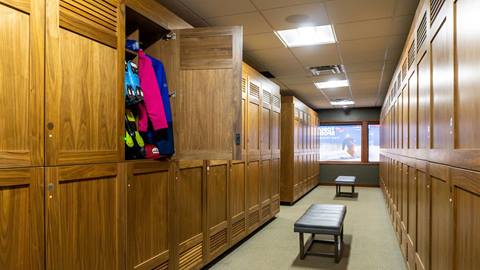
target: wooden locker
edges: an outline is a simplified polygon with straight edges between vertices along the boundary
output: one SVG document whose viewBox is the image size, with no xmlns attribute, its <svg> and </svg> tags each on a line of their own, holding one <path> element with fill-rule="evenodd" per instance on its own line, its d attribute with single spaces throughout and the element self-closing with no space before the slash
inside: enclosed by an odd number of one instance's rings
<svg viewBox="0 0 480 270">
<path fill-rule="evenodd" d="M 255 80 L 249 76 L 248 83 L 248 107 L 247 105 L 248 115 L 247 119 L 248 123 L 247 129 L 248 135 L 247 143 L 248 153 L 248 160 L 258 160 L 260 157 L 260 150 L 261 146 L 260 139 L 260 123 L 261 113 L 260 92 L 261 86 L 260 82 Z"/>
<path fill-rule="evenodd" d="M 2 244 L 0 247 L 0 269 L 45 269 L 44 264 L 44 193 L 44 172 L 43 168 L 20 168 L 16 169 L 0 169 L 0 205 L 2 209 L 2 213 L 0 216 L 0 231 L 2 231 Z"/>
<path fill-rule="evenodd" d="M 452 269 L 451 265 L 452 259 L 452 253 L 450 237 L 451 237 L 451 207 L 450 184 L 449 169 L 447 166 L 430 163 L 429 168 L 431 176 L 431 259 L 431 269 L 445 270 Z"/>
<path fill-rule="evenodd" d="M 455 240 L 453 246 L 454 255 L 453 269 L 472 270 L 477 269 L 480 262 L 480 233 L 478 229 L 480 226 L 480 217 L 478 214 L 480 210 L 480 188 L 478 184 L 480 180 L 480 174 L 476 172 L 459 169 L 451 169 L 451 176 L 453 191 L 453 209 L 454 213 L 452 223 L 454 227 L 452 235 Z"/>
<path fill-rule="evenodd" d="M 174 188 L 175 200 L 175 214 L 174 219 L 175 229 L 175 255 L 176 261 L 174 269 L 199 269 L 206 261 L 206 248 L 204 238 L 204 233 L 206 226 L 206 193 L 205 166 L 204 161 L 200 160 L 196 161 L 191 160 L 187 161 L 177 161 L 176 167 Z"/>
<path fill-rule="evenodd" d="M 272 181 L 271 192 L 271 207 L 272 215 L 273 215 L 277 214 L 280 210 L 280 181 L 281 169 L 280 158 L 274 158 L 271 162 L 271 170 L 272 174 L 271 177 Z"/>
<path fill-rule="evenodd" d="M 168 161 L 133 161 L 127 163 L 127 232 L 126 261 L 127 269 L 168 269 L 172 254 L 171 250 L 172 244 L 173 228 L 170 224 L 172 220 L 173 184 L 173 164 Z"/>
<path fill-rule="evenodd" d="M 0 0 L 0 37 L 2 41 L 0 48 L 0 73 L 2 77 L 0 81 L 0 88 L 4 90 L 0 92 L 0 115 L 2 115 L 2 127 L 0 131 L 0 168 L 7 167 L 41 166 L 44 162 L 44 134 L 43 130 L 44 98 L 44 30 L 45 18 L 44 14 L 45 0 L 28 0 L 22 1 Z"/>
<path fill-rule="evenodd" d="M 123 159 L 124 133 L 123 115 L 124 101 L 123 97 L 124 51 L 124 17 L 120 7 L 122 0 L 79 2 L 71 0 L 47 0 L 46 12 L 46 103 L 46 160 L 48 165 L 59 165 L 110 162 L 117 162 Z"/>
<path fill-rule="evenodd" d="M 417 172 L 415 167 L 409 167 L 408 188 L 408 218 L 407 231 L 408 235 L 412 248 L 415 247 L 416 240 L 416 236 L 417 204 Z"/>
<path fill-rule="evenodd" d="M 47 257 L 46 264 L 46 269 L 125 269 L 125 263 L 125 191 L 125 172 L 123 164 L 107 164 L 82 165 L 46 168 L 46 253 Z"/>
<path fill-rule="evenodd" d="M 260 218 L 260 204 L 259 200 L 260 196 L 259 192 L 260 170 L 260 161 L 252 161 L 248 163 L 247 168 L 246 191 L 246 197 L 247 221 L 247 228 L 249 232 L 253 231 L 259 226 Z"/>
<path fill-rule="evenodd" d="M 246 169 L 245 162 L 232 161 L 231 164 L 230 174 L 229 195 L 229 204 L 230 208 L 229 213 L 231 226 L 230 227 L 231 245 L 233 245 L 242 239 L 246 234 L 246 213 L 245 209 L 246 203 Z"/>
<path fill-rule="evenodd" d="M 418 138 L 417 140 L 418 144 L 418 148 L 424 149 L 428 149 L 431 145 L 430 140 L 430 124 L 431 126 L 430 115 L 431 94 L 430 91 L 430 68 L 429 53 L 427 52 L 421 59 L 418 63 Z"/>
<path fill-rule="evenodd" d="M 268 220 L 271 216 L 271 196 L 272 176 L 271 159 L 264 159 L 266 160 L 261 160 L 260 165 L 259 193 L 260 199 L 260 217 L 262 222 Z"/>
<path fill-rule="evenodd" d="M 229 224 L 228 220 L 229 182 L 229 178 L 230 170 L 228 161 L 214 161 L 212 160 L 207 162 L 206 173 L 206 221 L 207 225 L 206 230 L 206 234 L 207 260 L 210 261 L 223 252 L 229 247 L 229 241 L 228 228 Z"/>
<path fill-rule="evenodd" d="M 417 241 L 416 258 L 416 266 L 418 270 L 424 270 L 429 269 L 430 255 L 430 201 L 430 179 L 425 171 L 418 170 L 417 173 L 418 186 L 417 199 L 417 230 L 416 237 Z"/>
</svg>

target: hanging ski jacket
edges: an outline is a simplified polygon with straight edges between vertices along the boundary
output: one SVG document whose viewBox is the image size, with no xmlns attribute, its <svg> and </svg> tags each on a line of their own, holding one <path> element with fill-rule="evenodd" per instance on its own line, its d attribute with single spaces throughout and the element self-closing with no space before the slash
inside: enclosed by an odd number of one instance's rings
<svg viewBox="0 0 480 270">
<path fill-rule="evenodd" d="M 175 151 L 174 146 L 173 121 L 171 109 L 170 99 L 168 85 L 165 71 L 164 66 L 162 62 L 148 55 L 152 63 L 153 68 L 155 72 L 158 84 L 162 98 L 165 111 L 166 117 L 168 124 L 168 129 L 164 130 L 157 131 L 154 137 L 155 139 L 155 144 L 158 148 L 161 155 L 169 156 L 173 155 Z"/>
<path fill-rule="evenodd" d="M 139 109 L 139 118 L 138 127 L 139 131 L 146 132 L 148 129 L 148 120 L 150 120 L 154 131 L 168 128 L 168 125 L 165 112 L 163 100 L 160 91 L 155 72 L 152 65 L 152 61 L 145 54 L 141 49 L 138 53 L 139 61 L 139 71 L 140 85 L 144 95 L 144 103 L 140 103 L 138 107 Z"/>
</svg>

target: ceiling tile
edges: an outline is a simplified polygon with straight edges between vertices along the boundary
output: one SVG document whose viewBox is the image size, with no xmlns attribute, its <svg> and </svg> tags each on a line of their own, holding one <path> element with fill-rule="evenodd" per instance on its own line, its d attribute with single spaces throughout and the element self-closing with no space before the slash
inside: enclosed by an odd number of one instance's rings
<svg viewBox="0 0 480 270">
<path fill-rule="evenodd" d="M 401 15 L 414 14 L 416 11 L 417 7 L 419 3 L 419 0 L 398 0 L 395 9 L 395 15 Z"/>
<path fill-rule="evenodd" d="M 305 67 L 309 67 L 327 65 L 340 64 L 341 62 L 337 52 L 337 48 L 336 44 L 325 44 L 327 45 L 307 46 L 304 47 L 290 48 L 293 53 Z"/>
<path fill-rule="evenodd" d="M 379 71 L 374 71 L 356 72 L 349 72 L 348 75 L 349 79 L 353 81 L 358 80 L 370 79 L 374 79 L 379 80 L 381 76 L 382 73 L 381 70 L 377 70 Z"/>
<path fill-rule="evenodd" d="M 344 63 L 360 63 L 376 61 L 383 61 L 385 58 L 385 53 L 389 43 L 390 39 L 385 37 L 381 38 L 374 38 L 364 39 L 349 41 L 344 41 L 339 43 L 340 48 L 342 57 Z"/>
<path fill-rule="evenodd" d="M 380 18 L 392 17 L 394 13 L 395 0 L 338 0 L 326 2 L 329 18 L 335 23 L 349 22 L 361 20 L 379 19 Z"/>
<path fill-rule="evenodd" d="M 288 86 L 291 86 L 301 84 L 311 84 L 313 85 L 314 80 L 312 76 L 304 75 L 297 75 L 293 76 L 289 75 L 291 76 L 287 76 L 277 77 L 276 79 L 284 84 Z"/>
<path fill-rule="evenodd" d="M 261 10 L 271 9 L 297 5 L 306 4 L 317 2 L 323 2 L 327 0 L 252 0 L 252 1 L 255 5 L 255 6 Z"/>
<path fill-rule="evenodd" d="M 314 4 L 301 5 L 282 8 L 270 9 L 271 10 L 262 11 L 265 17 L 272 27 L 276 30 L 280 30 L 291 29 L 307 25 L 326 25 L 330 24 L 326 11 L 325 7 L 323 3 L 312 3 Z M 301 20 L 300 22 L 289 22 L 285 19 L 292 15 L 298 15 L 305 16 L 305 20 Z"/>
<path fill-rule="evenodd" d="M 244 40 L 243 49 L 246 51 L 256 50 L 260 50 L 274 48 L 281 48 L 285 46 L 282 43 L 278 38 L 273 32 L 269 32 L 271 33 L 264 33 L 260 34 L 248 35 L 244 36 Z"/>
<path fill-rule="evenodd" d="M 253 5 L 249 0 L 232 0 L 228 1 L 208 0 L 179 0 L 191 9 L 204 18 L 216 17 L 230 15 L 244 13 L 256 11 L 256 9 Z"/>
<path fill-rule="evenodd" d="M 328 97 L 330 100 L 341 99 L 350 99 L 351 97 L 350 88 L 348 87 L 340 87 L 342 88 L 338 88 L 324 89 L 322 90 Z"/>
<path fill-rule="evenodd" d="M 393 18 L 392 29 L 391 34 L 394 35 L 408 35 L 413 19 L 414 15 L 405 15 L 403 16 L 398 16 Z"/>
<path fill-rule="evenodd" d="M 266 66 L 267 70 L 271 72 L 274 76 L 278 77 L 290 75 L 298 75 L 302 76 L 307 73 L 306 72 L 302 66 L 295 61 L 296 62 L 280 62 L 270 63 Z M 265 70 L 261 70 L 259 71 L 263 71 Z"/>
<path fill-rule="evenodd" d="M 348 23 L 337 24 L 334 26 L 336 35 L 338 40 L 341 41 L 368 38 L 384 36 L 391 35 L 392 30 L 393 26 L 393 22 L 391 18 L 385 19 L 369 20 L 365 21 Z"/>
<path fill-rule="evenodd" d="M 208 26 L 208 25 L 204 19 L 181 2 L 177 0 L 156 0 L 175 14 L 186 21 L 190 24 L 196 27 L 201 27 Z"/>
<path fill-rule="evenodd" d="M 283 63 L 281 62 L 287 63 L 296 62 L 295 58 L 287 48 L 283 47 L 279 48 L 261 50 L 257 50 L 247 51 L 246 54 L 248 54 L 250 58 L 253 58 L 258 62 L 263 65 L 268 65 L 274 63 Z"/>
<path fill-rule="evenodd" d="M 246 13 L 235 15 L 219 17 L 211 18 L 206 19 L 207 22 L 213 26 L 230 26 L 243 25 L 243 32 L 245 35 L 261 33 L 273 33 L 272 29 L 258 12 L 253 12 L 251 13 Z"/>
<path fill-rule="evenodd" d="M 375 61 L 371 62 L 353 63 L 345 64 L 345 69 L 348 73 L 353 72 L 357 72 L 376 71 L 381 71 L 384 65 L 384 61 Z"/>
</svg>

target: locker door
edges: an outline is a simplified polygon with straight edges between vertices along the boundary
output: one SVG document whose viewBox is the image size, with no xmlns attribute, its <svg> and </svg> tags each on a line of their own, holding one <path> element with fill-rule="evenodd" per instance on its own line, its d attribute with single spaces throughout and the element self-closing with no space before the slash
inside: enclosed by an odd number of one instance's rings
<svg viewBox="0 0 480 270">
<path fill-rule="evenodd" d="M 228 197 L 229 167 L 228 161 L 208 161 L 206 176 L 206 184 L 207 216 L 206 220 L 207 226 L 207 230 L 206 234 L 207 240 L 207 252 L 209 261 L 216 257 L 228 248 L 228 239 L 230 238 L 228 234 Z"/>
<path fill-rule="evenodd" d="M 44 225 L 43 176 L 44 172 L 42 168 L 24 168 L 20 169 L 4 169 L 0 170 L 0 205 L 2 210 L 0 217 L 0 230 L 2 233 L 2 243 L 0 246 L 0 269 L 32 269 L 39 270 L 44 269 Z"/>
<path fill-rule="evenodd" d="M 241 132 L 241 87 L 242 65 L 242 27 L 209 27 L 205 28 L 184 29 L 176 31 L 179 55 L 179 79 L 174 102 L 175 140 L 177 156 L 180 159 L 203 159 L 218 160 L 241 159 L 241 145 L 237 139 Z"/>
<path fill-rule="evenodd" d="M 22 1 L 0 0 L 0 37 L 2 41 L 0 45 L 0 54 L 1 58 L 0 65 L 0 112 L 2 119 L 0 131 L 0 167 L 35 166 L 43 165 L 43 132 L 44 90 L 44 18 L 45 0 L 28 0 Z"/>
<path fill-rule="evenodd" d="M 166 269 L 171 263 L 171 245 L 172 229 L 170 228 L 173 191 L 172 185 L 173 169 L 172 163 L 168 161 L 136 161 L 127 163 L 127 240 L 126 261 L 128 270 L 144 270 L 156 268 L 161 269 Z"/>
<path fill-rule="evenodd" d="M 125 269 L 124 253 L 125 241 L 125 231 L 123 222 L 125 209 L 125 172 L 122 164 L 98 164 L 96 165 L 83 165 L 46 168 L 46 230 L 47 234 L 46 241 L 47 257 L 46 268 L 54 270 L 59 269 Z"/>
<path fill-rule="evenodd" d="M 120 7 L 120 0 L 79 1 L 67 0 L 47 0 L 46 29 L 46 152 L 48 165 L 57 165 L 114 162 L 123 160 L 123 108 L 124 38 L 123 14 Z"/>
<path fill-rule="evenodd" d="M 230 217 L 231 229 L 231 245 L 233 245 L 237 242 L 241 240 L 246 234 L 246 222 L 245 218 L 246 214 L 245 208 L 246 202 L 245 197 L 246 199 L 246 173 L 245 162 L 231 162 L 229 191 L 229 205 L 230 209 L 229 213 Z"/>
</svg>

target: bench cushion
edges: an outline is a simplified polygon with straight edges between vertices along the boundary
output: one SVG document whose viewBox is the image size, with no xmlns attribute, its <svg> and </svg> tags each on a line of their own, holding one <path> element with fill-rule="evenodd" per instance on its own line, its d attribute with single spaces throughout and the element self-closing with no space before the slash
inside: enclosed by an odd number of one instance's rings
<svg viewBox="0 0 480 270">
<path fill-rule="evenodd" d="M 335 180 L 336 183 L 343 184 L 353 184 L 355 183 L 356 177 L 354 176 L 338 176 Z"/>
<path fill-rule="evenodd" d="M 336 235 L 340 234 L 343 224 L 344 219 L 346 212 L 346 205 L 324 204 L 312 204 L 308 209 L 297 221 L 294 225 L 294 232 L 296 232 Z"/>
</svg>

